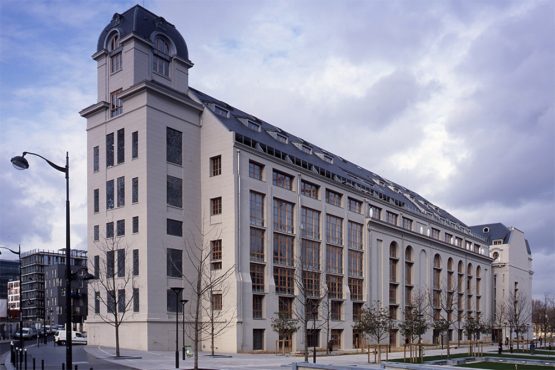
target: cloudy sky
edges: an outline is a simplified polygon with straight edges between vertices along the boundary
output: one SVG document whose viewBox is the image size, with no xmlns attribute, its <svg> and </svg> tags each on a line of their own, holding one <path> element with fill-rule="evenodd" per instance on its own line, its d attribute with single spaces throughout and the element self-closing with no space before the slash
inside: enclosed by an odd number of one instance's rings
<svg viewBox="0 0 555 370">
<path fill-rule="evenodd" d="M 539 297 L 545 292 L 555 293 L 551 275 L 555 262 L 555 42 L 555 1 L 263 1 L 163 1 L 145 0 L 140 3 L 175 25 L 185 38 L 194 67 L 189 71 L 191 85 L 405 186 L 447 210 L 468 225 L 497 222 L 524 230 L 534 252 L 534 293 Z M 92 57 L 99 34 L 115 12 L 123 12 L 136 3 L 129 1 L 37 1 L 1 0 L 0 13 L 0 245 L 14 246 L 21 242 L 23 250 L 64 248 L 64 176 L 36 158 L 30 158 L 30 171 L 14 171 L 8 159 L 24 150 L 39 153 L 63 166 L 67 150 L 70 154 L 71 178 L 72 246 L 86 249 L 85 121 L 77 112 L 96 102 L 96 67 Z"/>
</svg>

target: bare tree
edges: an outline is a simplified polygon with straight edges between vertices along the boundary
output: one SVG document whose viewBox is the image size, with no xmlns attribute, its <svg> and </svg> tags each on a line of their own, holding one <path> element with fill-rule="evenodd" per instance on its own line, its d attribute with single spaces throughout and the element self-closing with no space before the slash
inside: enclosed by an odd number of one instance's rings
<svg viewBox="0 0 555 370">
<path fill-rule="evenodd" d="M 451 281 L 441 281 L 438 289 L 432 291 L 429 296 L 429 301 L 431 317 L 431 326 L 436 334 L 446 339 L 447 353 L 447 357 L 450 358 L 450 330 L 454 328 L 458 320 L 458 316 L 456 313 L 457 307 L 457 303 L 455 296 L 457 289 L 454 279 Z"/>
<path fill-rule="evenodd" d="M 429 326 L 428 317 L 429 319 L 429 301 L 425 293 L 419 290 L 411 294 L 410 301 L 405 307 L 403 311 L 404 319 L 397 324 L 401 333 L 405 338 L 409 346 L 410 358 L 411 362 L 416 362 L 416 354 L 414 350 L 414 341 L 418 338 L 418 357 L 421 361 L 422 353 L 422 343 L 421 336 L 425 333 Z"/>
<path fill-rule="evenodd" d="M 282 313 L 275 313 L 271 320 L 271 326 L 273 330 L 277 333 L 279 337 L 289 337 L 293 334 L 299 329 L 298 320 L 287 315 Z"/>
<path fill-rule="evenodd" d="M 353 329 L 363 333 L 376 341 L 378 346 L 377 355 L 377 363 L 381 363 L 381 341 L 385 339 L 393 328 L 388 308 L 382 306 L 381 302 L 377 301 L 371 305 L 362 309 L 360 319 L 356 321 Z"/>
<path fill-rule="evenodd" d="M 235 312 L 224 305 L 225 296 L 229 293 L 229 286 L 227 282 L 235 270 L 235 265 L 223 270 L 221 266 L 222 261 L 220 255 L 219 262 L 213 262 L 215 253 L 220 253 L 222 247 L 213 243 L 220 241 L 220 235 L 213 230 L 206 233 L 202 229 L 197 234 L 185 239 L 185 253 L 188 263 L 187 269 L 191 272 L 181 274 L 192 294 L 192 302 L 193 327 L 192 332 L 187 335 L 193 342 L 194 370 L 198 369 L 199 346 L 202 341 L 209 339 L 211 344 L 211 354 L 214 355 L 215 339 L 233 324 Z"/>
<path fill-rule="evenodd" d="M 531 310 L 531 305 L 527 297 L 519 291 L 516 282 L 514 292 L 509 297 L 507 308 L 508 315 L 507 316 L 511 331 L 511 350 L 512 348 L 512 331 L 514 331 L 516 335 L 517 349 L 519 349 L 520 338 L 519 334 L 526 332 L 531 320 L 532 311 Z"/>
<path fill-rule="evenodd" d="M 92 266 L 92 269 L 95 273 L 95 279 L 89 281 L 95 293 L 94 301 L 89 304 L 91 309 L 104 322 L 114 327 L 116 356 L 120 357 L 120 327 L 125 321 L 130 308 L 134 299 L 134 276 L 132 268 L 132 263 L 128 263 L 130 254 L 130 249 L 122 237 L 112 236 L 95 243 L 96 248 L 100 252 L 98 261 L 98 266 Z M 97 304 L 106 309 L 94 310 Z"/>
</svg>

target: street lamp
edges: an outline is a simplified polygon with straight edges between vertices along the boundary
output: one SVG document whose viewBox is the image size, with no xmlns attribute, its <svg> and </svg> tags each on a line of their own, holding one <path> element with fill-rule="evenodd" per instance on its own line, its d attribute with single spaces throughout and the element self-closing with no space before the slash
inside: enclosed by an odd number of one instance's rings
<svg viewBox="0 0 555 370">
<path fill-rule="evenodd" d="M 176 334 L 175 343 L 176 347 L 175 352 L 175 368 L 179 368 L 179 352 L 178 339 L 179 317 L 178 313 L 180 300 L 179 297 L 184 288 L 181 287 L 172 287 L 171 290 L 175 293 L 176 297 L 176 302 L 175 306 L 176 314 Z"/>
<path fill-rule="evenodd" d="M 24 343 L 22 335 L 23 320 L 22 303 L 22 271 L 21 250 L 20 245 L 18 245 L 18 251 L 13 250 L 9 248 L 0 246 L 1 249 L 4 249 L 9 251 L 12 253 L 17 255 L 19 259 L 19 307 L 20 325 L 19 330 L 20 348 L 23 348 Z M 1 255 L 1 250 L 0 253 Z"/>
<path fill-rule="evenodd" d="M 185 305 L 188 301 L 189 300 L 183 299 L 181 300 L 182 306 L 182 359 L 185 360 L 186 360 L 185 346 Z"/>
<path fill-rule="evenodd" d="M 41 158 L 49 164 L 53 168 L 65 174 L 66 184 L 66 254 L 66 266 L 65 270 L 66 280 L 66 352 L 66 369 L 72 369 L 72 345 L 71 300 L 69 296 L 71 289 L 71 266 L 70 227 L 70 213 L 69 190 L 69 155 L 66 151 L 66 162 L 65 167 L 60 166 L 55 164 L 46 158 L 38 154 L 30 152 L 23 152 L 21 156 L 16 156 L 11 158 L 11 162 L 14 167 L 19 170 L 24 170 L 29 168 L 29 164 L 25 156 L 28 154 Z"/>
</svg>

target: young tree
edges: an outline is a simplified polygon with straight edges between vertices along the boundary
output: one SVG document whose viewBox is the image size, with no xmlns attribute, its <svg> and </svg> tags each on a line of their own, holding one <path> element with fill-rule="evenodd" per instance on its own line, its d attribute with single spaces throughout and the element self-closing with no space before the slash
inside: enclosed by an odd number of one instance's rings
<svg viewBox="0 0 555 370">
<path fill-rule="evenodd" d="M 291 318 L 286 315 L 278 313 L 275 313 L 271 320 L 271 326 L 274 331 L 278 333 L 279 337 L 290 337 L 299 329 L 298 320 L 294 318 Z"/>
<path fill-rule="evenodd" d="M 530 302 L 517 288 L 516 282 L 514 292 L 509 297 L 507 308 L 507 316 L 510 327 L 515 332 L 517 341 L 517 349 L 519 349 L 520 336 L 518 335 L 527 331 L 528 325 L 530 324 L 532 315 Z M 511 346 L 512 348 L 512 341 Z"/>
<path fill-rule="evenodd" d="M 453 328 L 457 322 L 458 318 L 456 313 L 457 309 L 457 302 L 455 296 L 457 289 L 454 279 L 451 281 L 442 281 L 439 286 L 439 289 L 431 292 L 429 298 L 429 302 L 432 314 L 431 319 L 432 322 L 431 326 L 436 334 L 446 339 L 447 353 L 447 357 L 450 358 L 450 341 L 449 330 Z"/>
<path fill-rule="evenodd" d="M 95 271 L 95 279 L 89 281 L 95 293 L 94 299 L 89 305 L 92 312 L 99 311 L 94 313 L 104 322 L 114 327 L 116 356 L 120 357 L 120 326 L 124 323 L 127 318 L 127 314 L 134 300 L 134 288 L 135 288 L 132 259 L 130 256 L 130 248 L 124 241 L 122 237 L 114 236 L 103 238 L 103 240 L 95 243 L 96 249 L 100 252 L 98 256 L 98 266 L 92 266 L 91 271 Z M 97 304 L 101 306 L 100 310 L 94 310 Z"/>
<path fill-rule="evenodd" d="M 428 320 L 429 314 L 429 309 L 428 300 L 425 293 L 421 291 L 415 291 L 410 298 L 410 305 L 405 306 L 405 309 L 403 310 L 404 320 L 399 322 L 398 326 L 402 335 L 404 336 L 409 345 L 410 357 L 411 362 L 416 362 L 416 354 L 413 350 L 414 342 L 418 338 L 418 356 L 421 360 L 422 355 L 421 338 L 428 328 L 429 324 Z"/>
<path fill-rule="evenodd" d="M 235 317 L 235 312 L 232 308 L 225 305 L 225 297 L 229 292 L 229 286 L 227 282 L 235 270 L 235 265 L 222 269 L 223 264 L 220 234 L 214 229 L 210 229 L 208 233 L 201 229 L 197 233 L 191 232 L 188 238 L 184 238 L 186 262 L 185 267 L 179 266 L 174 266 L 185 282 L 185 291 L 189 292 L 191 299 L 188 306 L 193 319 L 192 330 L 187 331 L 187 336 L 193 343 L 193 368 L 198 370 L 198 362 L 200 345 L 202 341 L 210 340 L 211 355 L 214 355 L 215 347 L 214 343 L 216 338 L 232 325 Z"/>
<path fill-rule="evenodd" d="M 378 301 L 368 307 L 363 308 L 359 320 L 355 322 L 354 329 L 363 333 L 376 341 L 378 346 L 377 355 L 377 363 L 381 363 L 381 341 L 385 339 L 389 334 L 393 327 L 390 317 L 389 310 L 385 307 L 383 307 L 379 301 Z"/>
<path fill-rule="evenodd" d="M 470 340 L 469 355 L 473 356 L 477 353 L 473 350 L 473 345 L 477 346 L 476 343 L 478 339 L 478 335 L 483 332 L 484 332 L 486 328 L 484 324 L 480 320 L 479 318 L 475 318 L 469 315 L 466 319 L 464 325 L 464 330 Z"/>
</svg>

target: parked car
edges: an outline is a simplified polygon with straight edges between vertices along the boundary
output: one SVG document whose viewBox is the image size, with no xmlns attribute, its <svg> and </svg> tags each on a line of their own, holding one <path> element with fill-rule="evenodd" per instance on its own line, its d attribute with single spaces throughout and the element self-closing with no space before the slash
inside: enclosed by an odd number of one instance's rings
<svg viewBox="0 0 555 370">
<path fill-rule="evenodd" d="M 87 343 L 87 338 L 83 333 L 75 331 L 72 331 L 72 343 L 75 344 L 82 344 L 86 345 Z M 65 345 L 66 341 L 66 331 L 64 330 L 59 330 L 55 333 L 54 338 L 54 342 L 59 345 Z"/>
<path fill-rule="evenodd" d="M 35 338 L 37 335 L 36 329 L 28 327 L 24 327 L 21 332 L 23 340 L 24 339 L 28 339 Z M 19 339 L 20 333 L 20 331 L 17 331 L 14 336 L 15 338 Z"/>
</svg>

